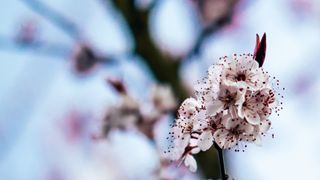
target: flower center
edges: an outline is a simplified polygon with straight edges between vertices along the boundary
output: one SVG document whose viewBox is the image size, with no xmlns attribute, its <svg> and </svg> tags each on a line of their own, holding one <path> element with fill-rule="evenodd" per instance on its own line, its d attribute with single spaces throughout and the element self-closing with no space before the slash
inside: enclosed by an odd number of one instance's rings
<svg viewBox="0 0 320 180">
<path fill-rule="evenodd" d="M 241 73 L 237 75 L 236 78 L 237 81 L 245 81 L 246 79 L 246 75 L 242 73 Z"/>
<path fill-rule="evenodd" d="M 235 93 L 232 93 L 228 90 L 226 90 L 225 94 L 219 97 L 219 100 L 223 102 L 227 105 L 234 103 L 237 95 L 236 91 Z"/>
<path fill-rule="evenodd" d="M 245 107 L 247 107 L 247 102 L 244 102 L 242 106 Z"/>
<path fill-rule="evenodd" d="M 192 124 L 188 124 L 184 130 L 184 134 L 188 134 L 192 132 L 193 126 Z"/>
<path fill-rule="evenodd" d="M 228 103 L 229 103 L 233 102 L 233 98 L 234 100 L 233 96 L 229 95 L 228 94 L 225 98 L 225 102 Z"/>
<path fill-rule="evenodd" d="M 240 125 L 239 124 L 237 125 L 229 131 L 234 135 L 237 136 L 243 133 L 244 132 L 241 128 L 240 130 Z"/>
</svg>

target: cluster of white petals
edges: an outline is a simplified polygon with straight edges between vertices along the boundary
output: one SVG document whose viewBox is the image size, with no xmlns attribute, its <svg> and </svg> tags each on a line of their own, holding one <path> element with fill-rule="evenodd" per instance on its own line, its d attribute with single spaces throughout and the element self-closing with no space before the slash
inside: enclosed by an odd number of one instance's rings
<svg viewBox="0 0 320 180">
<path fill-rule="evenodd" d="M 270 129 L 271 123 L 268 119 L 272 111 L 278 111 L 279 108 L 274 89 L 272 88 L 270 75 L 262 69 L 254 58 L 252 54 L 246 54 L 236 55 L 227 58 L 227 56 L 220 58 L 218 63 L 209 67 L 207 77 L 198 82 L 195 87 L 195 98 L 189 98 L 184 101 L 179 109 L 177 118 L 172 126 L 172 129 L 169 134 L 172 144 L 166 152 L 174 160 L 182 161 L 191 171 L 196 171 L 197 165 L 193 155 L 201 151 L 206 151 L 215 143 L 222 149 L 230 149 L 237 146 L 241 142 L 254 142 L 260 145 L 261 137 Z M 240 150 L 235 148 L 236 152 Z"/>
<path fill-rule="evenodd" d="M 117 104 L 108 107 L 104 115 L 102 125 L 102 130 L 101 134 L 104 136 L 108 136 L 109 132 L 115 129 L 126 130 L 132 130 L 137 129 L 141 132 L 148 136 L 152 136 L 153 132 L 153 125 L 166 114 L 171 111 L 175 110 L 177 104 L 172 91 L 169 86 L 165 85 L 156 84 L 152 86 L 152 90 L 149 95 L 150 95 L 149 99 L 142 103 L 136 100 L 134 97 L 127 93 L 122 82 L 118 81 L 113 81 L 112 87 L 113 85 L 117 91 L 120 90 L 119 92 L 120 98 Z"/>
</svg>

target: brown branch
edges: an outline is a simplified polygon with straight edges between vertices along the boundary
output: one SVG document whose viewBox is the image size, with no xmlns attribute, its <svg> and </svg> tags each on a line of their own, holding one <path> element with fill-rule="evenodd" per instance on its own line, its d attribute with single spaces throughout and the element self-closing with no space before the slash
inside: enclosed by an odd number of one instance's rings
<svg viewBox="0 0 320 180">
<path fill-rule="evenodd" d="M 239 0 L 226 0 L 225 3 L 228 3 L 228 8 L 225 13 L 218 18 L 208 24 L 207 26 L 203 25 L 203 28 L 196 41 L 193 47 L 187 55 L 186 57 L 189 58 L 193 56 L 194 55 L 198 55 L 200 50 L 203 43 L 209 36 L 214 34 L 220 30 L 232 21 L 232 17 L 234 13 L 235 8 Z M 195 2 L 198 7 L 199 12 L 203 17 L 204 9 L 204 1 L 206 0 L 201 0 Z"/>
<path fill-rule="evenodd" d="M 192 57 L 194 55 L 198 55 L 202 45 L 205 40 L 208 36 L 212 35 L 216 32 L 218 31 L 227 24 L 231 21 L 231 14 L 226 15 L 228 16 L 222 17 L 218 20 L 213 22 L 208 27 L 204 28 L 198 37 L 193 47 L 188 54 L 187 57 L 188 58 Z"/>
<path fill-rule="evenodd" d="M 179 99 L 181 101 L 187 97 L 188 95 L 183 86 L 179 76 L 179 71 L 180 63 L 179 59 L 173 59 L 170 57 L 164 56 L 157 48 L 153 42 L 149 33 L 148 23 L 149 13 L 150 9 L 144 10 L 136 10 L 132 1 L 122 0 L 114 0 L 114 4 L 123 16 L 127 23 L 133 35 L 135 46 L 134 53 L 142 56 L 145 62 L 149 67 L 152 71 L 157 79 L 161 82 L 169 83 L 172 87 L 175 94 Z M 205 176 L 213 176 L 219 172 L 214 170 L 212 168 L 208 169 L 204 168 L 206 164 L 210 161 L 210 165 L 213 162 L 217 162 L 217 156 L 213 155 L 212 151 L 207 151 L 209 152 L 203 154 L 201 157 L 197 157 L 199 164 L 203 168 Z"/>
<path fill-rule="evenodd" d="M 181 100 L 185 99 L 188 95 L 184 88 L 180 78 L 179 77 L 179 71 L 180 63 L 179 59 L 175 59 L 171 57 L 164 55 L 156 46 L 153 41 L 149 32 L 148 22 L 149 18 L 149 13 L 150 9 L 142 9 L 140 10 L 134 7 L 134 1 L 122 0 L 113 0 L 115 6 L 123 16 L 127 23 L 133 35 L 134 45 L 135 43 L 134 53 L 141 56 L 144 60 L 147 65 L 151 70 L 154 74 L 157 80 L 163 83 L 167 83 L 171 85 L 177 97 Z"/>
</svg>

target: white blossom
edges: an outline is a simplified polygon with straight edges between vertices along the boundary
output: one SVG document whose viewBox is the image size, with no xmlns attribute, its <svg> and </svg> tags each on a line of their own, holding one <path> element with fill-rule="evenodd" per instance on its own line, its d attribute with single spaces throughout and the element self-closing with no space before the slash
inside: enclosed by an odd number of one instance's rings
<svg viewBox="0 0 320 180">
<path fill-rule="evenodd" d="M 199 147 L 202 150 L 206 150 L 209 148 L 206 146 L 212 146 L 212 137 L 210 137 L 211 132 L 208 126 L 208 121 L 206 117 L 206 112 L 203 106 L 200 102 L 193 98 L 187 98 L 182 104 L 179 110 L 179 119 L 177 119 L 172 129 L 173 129 L 175 146 L 178 146 L 178 144 L 183 145 L 184 149 L 191 141 L 195 141 L 194 145 Z"/>
<path fill-rule="evenodd" d="M 244 54 L 242 55 L 229 57 L 231 58 L 224 64 L 224 68 L 222 72 L 222 81 L 227 85 L 233 86 L 250 90 L 258 90 L 258 89 L 263 87 L 268 81 L 268 77 L 261 67 L 260 69 L 259 66 L 258 62 L 254 59 L 253 60 L 253 55 L 249 54 Z"/>
<path fill-rule="evenodd" d="M 157 84 L 153 86 L 151 92 L 151 98 L 154 105 L 156 109 L 163 112 L 171 110 L 176 108 L 177 105 L 176 100 L 170 87 L 171 86 L 163 85 L 159 85 Z"/>
<path fill-rule="evenodd" d="M 216 99 L 212 98 L 212 100 L 207 102 L 206 104 L 207 110 L 210 115 L 214 115 L 219 112 L 226 110 L 229 112 L 232 117 L 236 117 L 237 115 L 237 107 L 239 103 L 241 104 L 243 100 L 244 92 L 233 86 L 220 85 L 220 90 Z"/>
<path fill-rule="evenodd" d="M 213 135 L 211 130 L 209 126 L 209 122 L 206 116 L 206 112 L 202 103 L 194 98 L 187 98 L 182 104 L 178 111 L 179 115 L 174 124 L 170 133 L 172 139 L 173 146 L 168 151 L 170 154 L 172 160 L 179 160 L 184 161 L 185 166 L 187 166 L 191 171 L 195 171 L 197 167 L 192 154 L 197 154 L 200 150 L 204 151 L 209 149 L 213 144 Z"/>
<path fill-rule="evenodd" d="M 259 124 L 261 120 L 267 119 L 271 113 L 273 107 L 275 103 L 275 99 L 273 91 L 270 89 L 264 88 L 266 89 L 259 90 L 254 92 L 250 91 L 247 91 L 245 97 L 245 101 L 241 104 L 238 107 L 239 117 L 244 118 L 251 124 L 255 125 Z"/>
<path fill-rule="evenodd" d="M 254 132 L 254 126 L 248 123 L 243 119 L 239 118 L 233 118 L 229 115 L 224 115 L 220 125 L 218 127 L 214 134 L 214 136 L 216 143 L 221 147 L 219 148 L 226 149 L 231 148 L 236 145 L 239 141 L 252 141 L 255 139 L 253 138 Z"/>
<path fill-rule="evenodd" d="M 194 157 L 190 154 L 186 155 L 184 162 L 184 165 L 189 168 L 189 169 L 191 172 L 195 172 L 197 169 L 197 163 Z"/>
<path fill-rule="evenodd" d="M 140 108 L 138 103 L 131 96 L 127 95 L 121 95 L 121 100 L 122 100 L 119 105 L 115 106 L 110 106 L 105 114 L 103 121 L 102 130 L 102 134 L 106 136 L 108 136 L 109 132 L 114 129 L 119 129 L 123 130 L 128 129 L 133 129 L 141 117 L 140 114 Z"/>
<path fill-rule="evenodd" d="M 214 142 L 222 149 L 230 149 L 236 146 L 241 142 L 248 143 L 252 142 L 260 146 L 262 137 L 267 133 L 271 126 L 271 122 L 268 118 L 273 111 L 279 112 L 278 101 L 268 75 L 261 66 L 262 62 L 258 63 L 251 54 L 243 54 L 238 56 L 234 55 L 230 57 L 226 56 L 222 57 L 217 64 L 211 65 L 208 70 L 208 75 L 194 85 L 196 98 L 187 98 L 181 105 L 178 111 L 178 118 L 172 126 L 171 136 L 173 139 L 171 149 L 173 160 L 177 160 L 184 161 L 184 165 L 188 167 L 191 171 L 195 171 L 197 167 L 193 154 L 210 149 Z"/>
</svg>

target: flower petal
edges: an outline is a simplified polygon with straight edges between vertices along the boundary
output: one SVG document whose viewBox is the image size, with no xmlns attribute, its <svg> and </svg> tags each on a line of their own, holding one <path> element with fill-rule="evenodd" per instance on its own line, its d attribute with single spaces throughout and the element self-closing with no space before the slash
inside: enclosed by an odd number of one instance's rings
<svg viewBox="0 0 320 180">
<path fill-rule="evenodd" d="M 196 154 L 200 152 L 200 148 L 198 147 L 194 147 L 191 151 L 192 154 Z"/>
<path fill-rule="evenodd" d="M 188 156 L 187 154 L 184 161 L 184 165 L 189 168 L 190 171 L 192 172 L 196 172 L 197 168 L 197 164 L 196 161 L 192 155 L 188 154 Z"/>
<path fill-rule="evenodd" d="M 210 130 L 207 130 L 203 132 L 202 133 L 199 137 L 198 147 L 203 151 L 205 151 L 209 149 L 213 144 L 213 136 Z"/>
<path fill-rule="evenodd" d="M 220 111 L 221 111 L 224 105 L 223 102 L 222 102 L 218 100 L 217 100 L 215 101 L 214 101 L 211 103 L 207 105 L 207 115 L 212 116 L 216 114 Z"/>
<path fill-rule="evenodd" d="M 214 135 L 212 136 L 214 136 L 214 140 L 218 145 L 221 148 L 223 148 L 226 142 L 227 137 L 229 133 L 228 130 L 224 129 L 217 129 L 219 130 L 215 131 Z"/>
<path fill-rule="evenodd" d="M 235 127 L 239 124 L 239 119 L 235 118 L 232 118 L 231 115 L 228 114 L 222 117 L 222 121 L 221 122 L 224 127 L 228 130 L 229 130 Z"/>
<path fill-rule="evenodd" d="M 228 149 L 234 147 L 237 143 L 238 141 L 236 137 L 234 136 L 230 136 L 230 138 L 228 138 L 228 139 L 225 144 L 224 143 L 223 149 Z"/>
<path fill-rule="evenodd" d="M 260 122 L 260 117 L 258 113 L 253 110 L 249 109 L 247 109 L 246 108 L 245 113 L 244 115 L 248 123 L 252 124 L 253 125 L 258 125 Z"/>
<path fill-rule="evenodd" d="M 259 128 L 260 132 L 264 133 L 268 131 L 269 130 L 271 126 L 271 122 L 268 120 L 262 120 L 259 125 Z"/>
<path fill-rule="evenodd" d="M 246 122 L 244 122 L 240 124 L 239 130 L 243 131 L 244 133 L 248 135 L 249 134 L 255 133 L 254 132 L 255 128 L 254 125 L 252 125 Z"/>
<path fill-rule="evenodd" d="M 244 118 L 244 115 L 243 104 L 239 104 L 237 108 L 238 115 L 240 118 Z"/>
<path fill-rule="evenodd" d="M 237 118 L 238 116 L 237 109 L 235 105 L 231 105 L 230 107 L 229 105 L 229 112 L 232 118 Z"/>
<path fill-rule="evenodd" d="M 262 146 L 262 142 L 260 134 L 259 136 L 258 134 L 255 138 L 254 143 L 259 146 Z"/>
<path fill-rule="evenodd" d="M 192 98 L 187 98 L 182 104 L 179 109 L 178 111 L 179 113 L 180 118 L 185 119 L 189 119 L 195 115 L 197 110 L 197 107 L 200 107 L 200 104 L 196 99 Z"/>
</svg>

